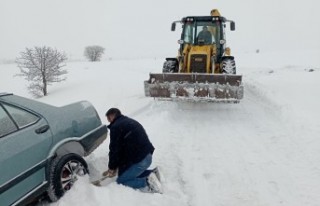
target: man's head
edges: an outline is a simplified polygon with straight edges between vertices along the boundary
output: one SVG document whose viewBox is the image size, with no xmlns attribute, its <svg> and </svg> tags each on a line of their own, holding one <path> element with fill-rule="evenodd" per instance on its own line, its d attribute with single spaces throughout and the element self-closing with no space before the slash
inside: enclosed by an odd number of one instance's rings
<svg viewBox="0 0 320 206">
<path fill-rule="evenodd" d="M 207 26 L 203 26 L 203 30 L 206 31 L 208 30 L 208 27 Z"/>
<path fill-rule="evenodd" d="M 114 121 L 117 116 L 121 115 L 121 111 L 119 109 L 115 108 L 110 108 L 106 113 L 107 120 L 111 123 Z"/>
</svg>

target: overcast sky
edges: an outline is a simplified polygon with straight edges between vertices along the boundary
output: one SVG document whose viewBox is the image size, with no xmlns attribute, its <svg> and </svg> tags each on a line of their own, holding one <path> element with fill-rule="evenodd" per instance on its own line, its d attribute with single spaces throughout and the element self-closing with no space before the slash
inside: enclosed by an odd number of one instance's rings
<svg viewBox="0 0 320 206">
<path fill-rule="evenodd" d="M 14 59 L 26 47 L 48 45 L 64 51 L 73 59 L 83 58 L 84 46 L 97 44 L 106 48 L 106 57 L 126 58 L 135 57 L 152 57 L 175 56 L 178 48 L 177 41 L 180 36 L 179 31 L 170 32 L 171 21 L 180 20 L 183 16 L 192 15 L 208 15 L 212 8 L 218 8 L 223 16 L 236 21 L 236 32 L 227 32 L 228 45 L 235 51 L 253 51 L 258 48 L 262 51 L 275 50 L 310 49 L 320 49 L 320 15 L 319 11 L 320 1 L 314 0 L 295 1 L 291 0 L 159 0 L 136 0 L 132 1 L 110 0 L 0 0 L 0 59 Z"/>
</svg>

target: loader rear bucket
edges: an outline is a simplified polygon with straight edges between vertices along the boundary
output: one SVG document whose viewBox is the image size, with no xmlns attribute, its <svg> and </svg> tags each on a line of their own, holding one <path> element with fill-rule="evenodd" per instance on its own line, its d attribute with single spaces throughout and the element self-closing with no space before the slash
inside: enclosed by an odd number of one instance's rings
<svg viewBox="0 0 320 206">
<path fill-rule="evenodd" d="M 239 100 L 243 98 L 243 92 L 242 77 L 241 75 L 219 74 L 210 74 L 188 73 L 150 73 L 150 79 L 144 82 L 145 90 L 145 95 L 147 96 L 164 99 L 182 99 L 201 100 L 219 102 L 239 102 Z"/>
</svg>

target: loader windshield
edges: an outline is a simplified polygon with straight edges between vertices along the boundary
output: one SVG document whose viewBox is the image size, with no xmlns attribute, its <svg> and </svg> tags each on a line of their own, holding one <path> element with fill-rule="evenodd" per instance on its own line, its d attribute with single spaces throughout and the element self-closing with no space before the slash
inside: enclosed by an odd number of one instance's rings
<svg viewBox="0 0 320 206">
<path fill-rule="evenodd" d="M 221 23 L 218 21 L 193 21 L 191 22 L 186 22 L 184 26 L 183 37 L 184 42 L 189 44 L 198 45 L 208 45 L 215 44 L 220 41 L 220 31 Z"/>
</svg>

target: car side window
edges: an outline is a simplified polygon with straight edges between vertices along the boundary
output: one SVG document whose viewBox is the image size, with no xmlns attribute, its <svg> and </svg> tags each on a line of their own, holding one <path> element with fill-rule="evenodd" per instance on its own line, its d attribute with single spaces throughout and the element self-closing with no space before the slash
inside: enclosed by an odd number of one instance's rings
<svg viewBox="0 0 320 206">
<path fill-rule="evenodd" d="M 8 115 L 0 105 L 0 137 L 4 136 L 17 130 L 17 128 L 14 123 L 10 118 Z"/>
<path fill-rule="evenodd" d="M 19 128 L 20 129 L 32 124 L 38 121 L 39 119 L 39 117 L 29 112 L 22 109 L 17 108 L 12 106 L 7 105 L 3 105 L 8 112 L 17 124 Z"/>
</svg>

